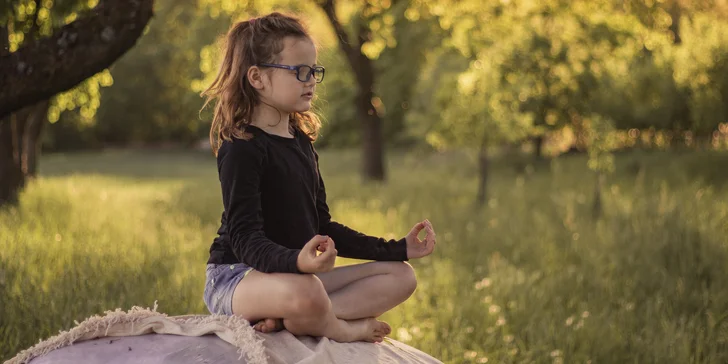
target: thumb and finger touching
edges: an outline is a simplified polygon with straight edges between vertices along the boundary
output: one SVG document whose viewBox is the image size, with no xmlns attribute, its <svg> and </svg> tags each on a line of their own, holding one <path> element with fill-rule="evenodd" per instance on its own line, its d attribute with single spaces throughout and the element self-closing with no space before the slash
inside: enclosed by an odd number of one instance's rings
<svg viewBox="0 0 728 364">
<path fill-rule="evenodd" d="M 408 235 L 409 239 L 407 240 L 410 240 L 414 239 L 414 242 L 420 243 L 421 241 L 418 236 L 421 231 L 426 227 L 425 221 L 423 221 L 416 224 L 415 224 Z"/>
</svg>

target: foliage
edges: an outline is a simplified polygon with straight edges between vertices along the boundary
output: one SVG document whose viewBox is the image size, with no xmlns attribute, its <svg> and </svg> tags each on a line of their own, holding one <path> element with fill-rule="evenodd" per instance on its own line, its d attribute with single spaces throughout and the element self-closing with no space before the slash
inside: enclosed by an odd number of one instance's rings
<svg viewBox="0 0 728 364">
<path fill-rule="evenodd" d="M 724 22 L 716 22 L 716 17 L 708 14 L 696 14 L 690 22 L 686 22 L 684 29 L 684 46 L 675 50 L 673 55 L 674 63 L 674 80 L 684 91 L 688 95 L 687 102 L 690 111 L 689 118 L 691 122 L 687 129 L 701 135 L 708 135 L 717 129 L 718 124 L 724 122 L 728 113 L 728 106 L 726 102 L 728 94 L 728 25 Z"/>
<path fill-rule="evenodd" d="M 350 35 L 361 25 L 371 30 L 361 49 L 374 63 L 376 77 L 374 106 L 384 121 L 385 138 L 391 146 L 411 146 L 413 142 L 441 149 L 519 143 L 532 137 L 568 135 L 578 148 L 587 151 L 591 132 L 587 127 L 594 116 L 611 124 L 617 132 L 632 130 L 674 133 L 676 144 L 695 138 L 709 144 L 712 135 L 727 116 L 728 72 L 728 30 L 726 6 L 714 1 L 577 1 L 551 0 L 538 2 L 506 1 L 497 2 L 372 0 L 364 3 L 336 1 L 339 18 Z M 358 143 L 361 128 L 353 104 L 356 93 L 354 74 L 338 48 L 336 37 L 317 0 L 298 2 L 283 0 L 265 2 L 218 0 L 179 2 L 160 0 L 145 37 L 112 68 L 95 76 L 73 90 L 54 98 L 48 119 L 81 126 L 93 134 L 97 143 L 186 142 L 205 137 L 209 123 L 209 109 L 198 114 L 202 101 L 199 94 L 217 70 L 217 42 L 233 22 L 275 11 L 293 12 L 302 17 L 320 46 L 319 59 L 328 69 L 315 106 L 325 121 L 321 146 L 350 146 Z M 35 32 L 43 37 L 94 5 L 96 1 L 49 0 L 7 0 L 0 2 L 0 17 L 8 21 L 12 51 Z M 679 28 L 680 44 L 674 41 Z"/>
<path fill-rule="evenodd" d="M 99 112 L 96 131 L 99 138 L 108 142 L 121 143 L 139 142 L 144 143 L 171 141 L 190 143 L 206 135 L 205 126 L 209 125 L 200 120 L 199 112 L 203 101 L 192 87 L 195 79 L 203 75 L 200 71 L 201 48 L 214 40 L 216 35 L 228 25 L 214 20 L 207 15 L 207 9 L 171 0 L 159 0 L 156 4 L 156 14 L 146 34 L 131 51 L 110 68 L 115 81 L 115 86 L 102 91 L 103 102 Z"/>
<path fill-rule="evenodd" d="M 81 12 L 87 11 L 97 5 L 98 0 L 3 0 L 0 4 L 0 20 L 8 25 L 10 51 L 14 52 L 24 44 L 38 38 L 50 36 L 58 28 L 75 20 Z M 100 88 L 111 86 L 114 82 L 107 70 L 89 78 L 74 88 L 53 97 L 48 113 L 48 118 L 51 123 L 57 122 L 64 111 L 75 111 L 79 113 L 85 124 L 95 123 L 95 114 L 100 105 Z"/>
</svg>

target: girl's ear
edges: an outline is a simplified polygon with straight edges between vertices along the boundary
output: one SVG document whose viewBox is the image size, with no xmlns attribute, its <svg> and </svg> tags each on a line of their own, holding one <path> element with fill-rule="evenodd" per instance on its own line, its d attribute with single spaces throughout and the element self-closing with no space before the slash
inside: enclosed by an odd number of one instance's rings
<svg viewBox="0 0 728 364">
<path fill-rule="evenodd" d="M 264 86 L 263 79 L 262 81 L 263 74 L 261 70 L 256 66 L 251 66 L 247 72 L 247 78 L 250 84 L 256 89 L 261 90 Z"/>
</svg>

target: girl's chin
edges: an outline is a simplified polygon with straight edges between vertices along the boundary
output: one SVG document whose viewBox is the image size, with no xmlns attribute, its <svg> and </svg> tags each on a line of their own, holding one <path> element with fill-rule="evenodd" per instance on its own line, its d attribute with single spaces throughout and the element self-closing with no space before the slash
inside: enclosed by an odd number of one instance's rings
<svg viewBox="0 0 728 364">
<path fill-rule="evenodd" d="M 309 101 L 306 101 L 298 103 L 294 109 L 294 112 L 305 112 L 310 110 L 311 108 L 311 102 Z"/>
</svg>

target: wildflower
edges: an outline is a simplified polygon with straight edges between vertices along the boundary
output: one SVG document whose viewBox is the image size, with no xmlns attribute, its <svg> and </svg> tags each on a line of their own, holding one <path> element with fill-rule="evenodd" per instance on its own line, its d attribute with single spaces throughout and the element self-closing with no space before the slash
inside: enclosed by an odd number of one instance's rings
<svg viewBox="0 0 728 364">
<path fill-rule="evenodd" d="M 405 342 L 412 340 L 412 336 L 411 336 L 406 328 L 402 327 L 400 327 L 397 332 L 397 336 L 400 341 Z"/>
<path fill-rule="evenodd" d="M 496 326 L 503 326 L 506 322 L 506 321 L 503 316 L 500 316 L 496 322 Z"/>
<path fill-rule="evenodd" d="M 485 278 L 475 284 L 475 288 L 476 290 L 480 290 L 484 288 L 486 288 L 490 286 L 492 282 L 491 279 L 487 278 Z"/>
<path fill-rule="evenodd" d="M 568 317 L 565 323 L 565 326 L 571 326 L 574 320 L 573 316 L 569 316 L 571 317 Z"/>
</svg>

